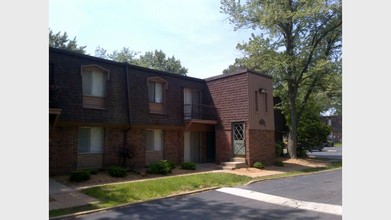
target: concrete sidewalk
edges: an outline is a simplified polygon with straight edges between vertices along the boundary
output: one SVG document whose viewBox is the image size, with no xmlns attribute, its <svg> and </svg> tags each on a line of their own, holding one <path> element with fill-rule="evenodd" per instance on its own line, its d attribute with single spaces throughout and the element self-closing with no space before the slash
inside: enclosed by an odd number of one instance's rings
<svg viewBox="0 0 391 220">
<path fill-rule="evenodd" d="M 93 203 L 98 202 L 96 199 L 86 195 L 74 189 L 59 183 L 54 180 L 50 178 L 49 179 L 49 210 L 53 210 L 58 209 L 74 207 L 86 205 Z"/>
</svg>

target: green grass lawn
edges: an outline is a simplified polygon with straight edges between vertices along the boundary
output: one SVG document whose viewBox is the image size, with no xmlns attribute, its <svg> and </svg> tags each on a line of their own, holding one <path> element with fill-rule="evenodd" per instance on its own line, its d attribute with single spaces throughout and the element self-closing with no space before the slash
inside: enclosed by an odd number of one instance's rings
<svg viewBox="0 0 391 220">
<path fill-rule="evenodd" d="M 342 143 L 335 143 L 334 146 L 337 147 L 342 147 Z"/>
<path fill-rule="evenodd" d="M 169 177 L 170 178 L 151 179 L 143 181 L 109 185 L 83 189 L 81 192 L 98 199 L 100 203 L 78 207 L 63 209 L 49 211 L 49 216 L 52 217 L 75 213 L 79 212 L 99 209 L 104 208 L 108 208 L 120 205 L 133 203 L 172 196 L 177 194 L 215 187 L 232 186 L 242 185 L 253 180 L 257 181 L 265 179 L 271 179 L 298 175 L 330 169 L 342 167 L 342 161 L 333 163 L 327 167 L 319 168 L 309 168 L 299 171 L 289 172 L 287 173 L 255 178 L 227 173 L 209 173 Z"/>
<path fill-rule="evenodd" d="M 83 193 L 98 199 L 100 202 L 96 204 L 73 208 L 69 208 L 57 210 L 53 210 L 49 212 L 49 216 L 51 217 L 69 214 L 78 212 L 111 207 L 154 199 L 161 198 L 187 192 L 214 187 L 233 186 L 240 185 L 250 181 L 251 177 L 225 173 L 207 173 L 205 174 L 198 174 L 158 179 L 154 179 L 138 182 L 133 182 L 121 184 L 117 184 L 88 188 L 81 191 Z"/>
<path fill-rule="evenodd" d="M 100 200 L 102 207 L 109 207 L 128 203 L 132 203 L 151 199 L 160 198 L 181 193 L 212 187 L 231 186 L 242 184 L 252 179 L 249 177 L 223 173 L 209 173 L 205 174 L 200 174 L 185 176 L 179 176 L 170 178 L 156 179 L 146 181 L 104 186 L 85 189 L 81 192 Z"/>
</svg>

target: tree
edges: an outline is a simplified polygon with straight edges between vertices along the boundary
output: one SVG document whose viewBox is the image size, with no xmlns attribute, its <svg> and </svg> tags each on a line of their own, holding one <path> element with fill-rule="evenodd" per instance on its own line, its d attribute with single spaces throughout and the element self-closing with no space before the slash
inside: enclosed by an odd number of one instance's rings
<svg viewBox="0 0 391 220">
<path fill-rule="evenodd" d="M 149 68 L 159 70 L 165 71 L 182 75 L 186 75 L 187 71 L 188 72 L 187 68 L 183 67 L 182 66 L 180 60 L 176 60 L 174 56 L 166 58 L 166 54 L 161 50 L 156 50 L 153 52 L 145 52 L 145 54 L 140 56 L 140 57 L 137 62 L 138 65 Z"/>
<path fill-rule="evenodd" d="M 127 47 L 124 47 L 120 50 L 114 50 L 111 54 L 107 54 L 107 50 L 104 49 L 99 46 L 98 46 L 95 51 L 95 56 L 106 59 L 108 59 L 119 62 L 127 62 L 131 64 L 137 64 L 137 62 L 136 55 L 140 52 L 136 52 Z"/>
<path fill-rule="evenodd" d="M 106 50 L 100 47 L 95 50 L 95 56 L 102 58 L 108 59 L 119 62 L 128 62 L 128 63 L 153 69 L 175 73 L 182 75 L 186 75 L 188 71 L 186 67 L 182 67 L 180 60 L 176 60 L 174 56 L 166 58 L 166 54 L 161 50 L 156 50 L 153 52 L 146 52 L 138 58 L 135 57 L 140 53 L 132 50 L 126 47 L 119 51 L 116 50 L 108 54 Z"/>
<path fill-rule="evenodd" d="M 322 105 L 314 99 L 310 99 L 307 104 L 307 107 L 303 113 L 302 119 L 300 121 L 298 125 L 298 145 L 304 149 L 310 150 L 316 148 L 320 146 L 327 141 L 327 138 L 331 131 L 331 128 L 324 123 L 321 119 L 321 117 L 319 113 L 322 109 Z"/>
<path fill-rule="evenodd" d="M 76 38 L 75 36 L 73 40 L 68 39 L 68 36 L 66 32 L 65 31 L 62 35 L 61 32 L 61 31 L 55 34 L 53 32 L 50 28 L 49 31 L 49 46 L 56 48 L 63 49 L 76 52 L 83 54 L 87 53 L 86 52 L 85 50 L 86 46 L 79 46 L 78 47 Z"/>
<path fill-rule="evenodd" d="M 263 0 L 249 0 L 242 4 L 239 0 L 221 0 L 221 11 L 229 16 L 229 20 L 234 26 L 234 30 L 245 28 L 253 28 L 254 32 L 247 43 L 238 44 L 237 48 L 244 52 L 244 57 L 236 61 L 241 65 L 273 76 L 275 95 L 280 97 L 282 101 L 280 107 L 288 119 L 289 132 L 288 143 L 288 151 L 291 158 L 296 158 L 298 126 L 309 100 L 319 93 L 325 97 L 332 94 L 329 90 L 332 86 L 332 82 L 338 79 L 341 74 L 342 20 L 342 5 L 340 0 L 281 0 L 277 1 Z"/>
</svg>

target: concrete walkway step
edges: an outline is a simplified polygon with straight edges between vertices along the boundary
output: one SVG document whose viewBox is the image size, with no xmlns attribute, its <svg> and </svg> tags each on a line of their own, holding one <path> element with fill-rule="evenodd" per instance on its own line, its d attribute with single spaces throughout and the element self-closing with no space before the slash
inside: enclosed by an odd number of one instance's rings
<svg viewBox="0 0 391 220">
<path fill-rule="evenodd" d="M 86 195 L 73 188 L 66 186 L 50 178 L 49 179 L 49 210 L 68 208 L 86 205 L 96 203 L 100 201 L 96 199 Z"/>
<path fill-rule="evenodd" d="M 223 169 L 226 170 L 232 170 L 236 169 L 243 168 L 247 167 L 247 164 L 244 162 L 240 162 L 231 161 L 227 162 L 222 162 L 221 164 Z"/>
</svg>

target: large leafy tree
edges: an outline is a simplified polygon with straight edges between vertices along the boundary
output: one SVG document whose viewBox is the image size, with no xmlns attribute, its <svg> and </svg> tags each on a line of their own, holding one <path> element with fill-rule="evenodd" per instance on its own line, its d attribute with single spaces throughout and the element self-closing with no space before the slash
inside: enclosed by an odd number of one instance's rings
<svg viewBox="0 0 391 220">
<path fill-rule="evenodd" d="M 99 46 L 95 51 L 95 56 L 112 60 L 119 62 L 127 62 L 136 65 L 158 70 L 165 71 L 182 75 L 186 75 L 188 69 L 182 66 L 180 60 L 178 60 L 173 56 L 168 58 L 165 53 L 161 50 L 156 50 L 152 52 L 146 52 L 138 58 L 136 57 L 139 53 L 132 50 L 126 47 L 121 50 L 116 50 L 111 53 L 107 53 L 107 51 Z"/>
<path fill-rule="evenodd" d="M 76 52 L 83 54 L 87 53 L 86 52 L 85 50 L 86 46 L 78 46 L 77 43 L 76 37 L 72 38 L 74 39 L 70 39 L 69 40 L 68 35 L 66 32 L 62 33 L 61 32 L 53 33 L 53 32 L 50 28 L 49 30 L 49 46 L 56 48 L 68 50 Z"/>
<path fill-rule="evenodd" d="M 236 60 L 236 66 L 243 66 L 274 76 L 275 95 L 280 96 L 282 101 L 280 107 L 287 116 L 289 129 L 288 150 L 291 158 L 297 158 L 296 152 L 299 123 L 305 112 L 308 102 L 316 96 L 320 98 L 338 97 L 329 102 L 338 106 L 338 98 L 341 83 L 335 84 L 340 78 L 341 73 L 342 21 L 342 5 L 340 0 L 248 0 L 243 3 L 239 0 L 221 0 L 221 11 L 229 16 L 229 20 L 234 26 L 234 30 L 245 28 L 252 28 L 254 32 L 247 43 L 238 44 L 237 48 L 244 52 L 244 57 Z"/>
<path fill-rule="evenodd" d="M 115 50 L 111 53 L 107 53 L 107 50 L 104 49 L 99 46 L 98 46 L 95 51 L 95 56 L 106 59 L 108 59 L 119 62 L 127 62 L 131 64 L 137 64 L 137 60 L 136 55 L 137 57 L 138 52 L 136 52 L 127 47 L 124 47 L 120 50 Z"/>
<path fill-rule="evenodd" d="M 169 72 L 176 73 L 182 75 L 186 75 L 187 71 L 188 72 L 187 68 L 183 67 L 182 66 L 180 60 L 177 60 L 174 56 L 170 57 L 166 57 L 166 54 L 161 50 L 156 50 L 152 52 L 145 52 L 145 54 L 140 56 L 139 60 L 137 62 L 138 65 L 150 68 Z"/>
</svg>

